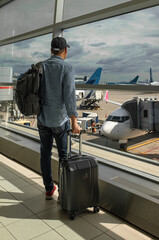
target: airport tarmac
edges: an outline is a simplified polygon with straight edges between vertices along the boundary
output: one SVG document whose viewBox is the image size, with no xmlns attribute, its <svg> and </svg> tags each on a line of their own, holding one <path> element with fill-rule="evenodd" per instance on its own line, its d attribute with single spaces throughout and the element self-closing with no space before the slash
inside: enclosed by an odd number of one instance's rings
<svg viewBox="0 0 159 240">
<path fill-rule="evenodd" d="M 155 161 L 159 161 L 159 133 L 150 132 L 152 133 L 147 133 L 143 131 L 143 135 L 140 136 L 135 138 L 129 139 L 127 145 L 127 150 L 126 150 L 128 153 L 132 153 L 140 156 L 155 160 Z M 115 90 L 109 90 L 109 94 L 108 99 L 117 102 L 121 103 L 121 104 L 128 100 L 133 99 L 133 97 L 141 97 L 145 98 L 156 97 L 159 99 L 159 93 L 147 93 L 141 92 L 127 91 L 123 91 L 119 93 L 119 91 Z M 100 107 L 100 109 L 92 110 L 84 110 L 79 108 L 80 102 L 77 103 L 78 114 L 80 118 L 81 117 L 82 117 L 83 112 L 94 112 L 98 114 L 98 117 L 101 122 L 105 120 L 111 112 L 120 107 L 111 103 L 107 103 L 103 100 L 98 103 Z M 83 134 L 83 140 L 86 141 L 98 144 L 104 146 L 106 146 L 106 139 L 104 136 L 100 136 L 99 134 L 99 130 L 97 129 L 95 133 L 92 133 L 90 129 L 88 132 Z M 103 95 L 105 95 L 105 92 L 103 92 Z"/>
<path fill-rule="evenodd" d="M 156 160 L 154 161 L 159 161 L 159 133 L 155 133 L 153 132 L 149 133 L 145 133 L 143 130 L 143 135 L 140 136 L 135 138 L 129 139 L 127 145 L 127 153 L 131 153 L 151 159 Z M 153 97 L 157 97 L 159 100 L 159 93 L 146 93 L 142 92 L 126 91 L 122 91 L 120 92 L 116 90 L 109 90 L 109 94 L 108 99 L 112 100 L 113 101 L 121 103 L 121 104 L 128 100 L 132 99 L 134 97 L 147 97 L 145 98 Z M 79 106 L 81 102 L 82 101 L 77 101 L 77 105 L 78 117 L 82 117 L 83 112 L 93 112 L 98 114 L 98 118 L 101 123 L 107 118 L 110 113 L 119 107 L 119 106 L 115 105 L 111 103 L 106 103 L 103 99 L 103 101 L 98 102 L 100 109 L 93 110 L 87 109 L 89 110 L 80 109 Z M 99 133 L 99 129 L 96 129 L 96 132 L 94 133 L 90 130 L 83 134 L 83 140 L 86 141 L 93 143 L 98 144 L 102 146 L 106 146 L 106 139 L 105 137 L 100 135 Z M 36 118 L 30 118 L 31 126 L 35 128 L 36 128 L 37 125 Z M 105 94 L 105 92 L 103 92 L 103 97 Z M 35 130 L 34 133 L 35 135 Z"/>
<path fill-rule="evenodd" d="M 133 97 L 139 97 L 146 98 L 155 97 L 159 99 L 159 93 L 149 93 L 130 91 L 122 91 L 120 92 L 116 90 L 109 90 L 108 99 L 112 101 L 117 102 L 121 104 L 128 100 L 133 99 Z M 109 114 L 113 111 L 119 107 L 119 106 L 116 105 L 111 103 L 106 103 L 104 100 L 97 103 L 100 107 L 100 109 L 94 110 L 83 110 L 79 108 L 80 102 L 81 101 L 77 102 L 77 104 L 79 117 L 81 117 L 83 111 L 92 111 L 97 113 L 100 120 L 104 121 Z M 105 96 L 105 91 L 103 91 L 103 96 Z"/>
<path fill-rule="evenodd" d="M 151 134 L 146 134 L 142 136 L 132 139 L 129 140 L 127 144 L 127 148 L 126 152 L 130 153 L 144 157 L 157 161 L 159 161 L 159 132 L 158 134 L 154 133 L 149 133 Z M 85 141 L 89 141 L 87 142 L 98 144 L 102 146 L 106 146 L 106 138 L 103 136 L 99 135 L 99 131 L 98 130 L 94 133 L 90 132 L 92 131 L 90 130 L 85 133 L 83 133 L 82 139 Z"/>
</svg>

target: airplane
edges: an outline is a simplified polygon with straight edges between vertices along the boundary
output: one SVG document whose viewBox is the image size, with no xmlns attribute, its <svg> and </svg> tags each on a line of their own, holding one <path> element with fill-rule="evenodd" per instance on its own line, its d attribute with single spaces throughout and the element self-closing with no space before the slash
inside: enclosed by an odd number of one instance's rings
<svg viewBox="0 0 159 240">
<path fill-rule="evenodd" d="M 98 68 L 97 68 L 95 72 L 92 75 L 84 84 L 99 84 L 99 83 L 101 76 L 102 68 L 100 67 Z M 87 99 L 91 97 L 94 91 L 95 90 L 76 90 L 76 100 L 79 101 L 77 100 Z"/>
<path fill-rule="evenodd" d="M 107 137 L 110 142 L 113 141 L 111 142 L 115 141 L 118 142 L 120 149 L 125 150 L 126 150 L 127 146 L 128 139 L 136 137 L 141 135 L 142 133 L 143 135 L 143 130 L 135 129 L 131 128 L 130 115 L 122 106 L 122 104 L 109 100 L 108 99 L 108 91 L 106 91 L 105 100 L 107 102 L 109 102 L 117 105 L 120 106 L 120 107 L 115 110 L 110 114 L 102 125 L 101 129 L 100 131 L 103 136 Z"/>
<path fill-rule="evenodd" d="M 152 75 L 152 68 L 150 68 L 150 79 L 148 83 L 144 82 L 139 82 L 136 84 L 145 85 L 158 86 L 159 86 L 159 81 L 154 81 Z"/>
<path fill-rule="evenodd" d="M 85 77 L 75 77 L 75 83 L 78 84 L 82 84 L 86 82 L 88 80 L 88 76 L 83 76 Z"/>
<path fill-rule="evenodd" d="M 124 85 L 127 84 L 136 84 L 138 80 L 139 76 L 137 75 L 136 77 L 128 82 L 123 81 L 121 82 L 107 82 L 106 84 L 114 85 L 117 84 L 121 85 L 124 84 Z"/>
<path fill-rule="evenodd" d="M 159 86 L 159 82 L 157 81 L 153 81 L 152 73 L 152 69 L 150 67 L 150 83 L 149 84 L 153 86 Z"/>
</svg>

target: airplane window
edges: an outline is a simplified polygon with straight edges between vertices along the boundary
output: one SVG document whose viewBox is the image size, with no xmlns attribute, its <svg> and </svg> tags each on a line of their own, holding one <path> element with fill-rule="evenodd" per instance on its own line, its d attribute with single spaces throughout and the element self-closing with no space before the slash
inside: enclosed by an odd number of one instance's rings
<svg viewBox="0 0 159 240">
<path fill-rule="evenodd" d="M 111 121 L 112 119 L 112 117 L 113 116 L 109 115 L 106 120 L 107 121 Z"/>
<path fill-rule="evenodd" d="M 120 122 L 122 121 L 122 117 L 118 116 L 115 116 L 109 115 L 106 121 Z"/>
<path fill-rule="evenodd" d="M 124 117 L 120 117 L 119 122 L 124 122 Z"/>
<path fill-rule="evenodd" d="M 121 116 L 123 117 L 119 116 L 115 116 L 109 115 L 107 119 L 105 120 L 107 121 L 120 122 L 120 123 L 123 122 L 127 121 L 129 118 L 128 116 Z"/>
<path fill-rule="evenodd" d="M 124 117 L 117 116 L 113 116 L 112 121 L 117 122 L 124 122 Z"/>
<path fill-rule="evenodd" d="M 125 121 L 129 120 L 130 119 L 129 116 L 125 116 Z"/>
<path fill-rule="evenodd" d="M 122 118 L 121 116 L 119 122 L 124 122 L 128 120 L 129 118 L 129 116 L 123 116 Z"/>
</svg>

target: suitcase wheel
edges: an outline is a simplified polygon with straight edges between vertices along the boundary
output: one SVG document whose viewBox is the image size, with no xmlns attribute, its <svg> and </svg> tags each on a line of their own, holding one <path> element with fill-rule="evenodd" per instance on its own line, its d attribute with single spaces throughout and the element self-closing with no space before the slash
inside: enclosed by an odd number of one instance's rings
<svg viewBox="0 0 159 240">
<path fill-rule="evenodd" d="M 98 213 L 99 211 L 99 207 L 97 206 L 95 207 L 94 208 L 94 213 Z"/>
<path fill-rule="evenodd" d="M 77 214 L 73 213 L 69 215 L 70 219 L 73 220 L 75 219 L 76 215 Z"/>
</svg>

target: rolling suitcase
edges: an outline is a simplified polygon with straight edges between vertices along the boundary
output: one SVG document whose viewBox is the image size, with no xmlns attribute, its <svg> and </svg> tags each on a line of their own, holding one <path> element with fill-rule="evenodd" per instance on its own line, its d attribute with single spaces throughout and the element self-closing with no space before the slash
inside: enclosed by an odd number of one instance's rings
<svg viewBox="0 0 159 240">
<path fill-rule="evenodd" d="M 73 220 L 78 212 L 89 207 L 94 207 L 94 213 L 99 212 L 98 203 L 99 198 L 98 177 L 98 164 L 94 157 L 81 154 L 81 145 L 82 147 L 81 133 L 79 136 L 79 154 L 69 157 L 61 163 L 60 169 L 59 180 L 59 198 L 62 209 L 68 213 L 71 220 Z M 69 132 L 68 137 L 68 156 L 71 151 L 71 143 L 70 145 L 71 139 L 71 135 Z"/>
</svg>

